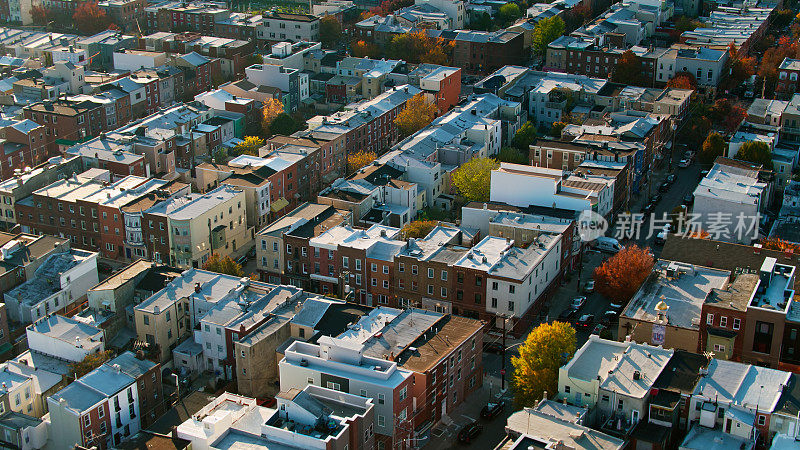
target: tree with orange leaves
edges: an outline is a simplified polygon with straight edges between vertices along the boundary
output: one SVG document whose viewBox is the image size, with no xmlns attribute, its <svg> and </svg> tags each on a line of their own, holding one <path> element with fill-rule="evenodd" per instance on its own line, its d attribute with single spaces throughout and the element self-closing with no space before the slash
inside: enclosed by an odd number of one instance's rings
<svg viewBox="0 0 800 450">
<path fill-rule="evenodd" d="M 351 56 L 362 58 L 363 57 L 373 58 L 378 58 L 381 53 L 380 48 L 376 45 L 372 43 L 363 40 L 354 41 L 351 45 Z"/>
<path fill-rule="evenodd" d="M 421 30 L 416 32 L 409 32 L 393 37 L 388 47 L 388 53 L 390 57 L 412 63 L 428 62 L 445 65 L 449 64 L 450 58 L 454 44 L 450 41 L 443 39 L 434 39 Z"/>
<path fill-rule="evenodd" d="M 101 9 L 96 1 L 87 1 L 78 4 L 72 17 L 76 28 L 82 33 L 92 35 L 107 29 L 111 22 L 110 18 L 106 15 L 105 11 Z"/>
<path fill-rule="evenodd" d="M 598 292 L 616 302 L 628 302 L 638 290 L 645 280 L 651 273 L 654 263 L 653 255 L 646 250 L 635 245 L 625 247 L 594 270 L 595 287 Z"/>
<path fill-rule="evenodd" d="M 36 25 L 47 25 L 50 21 L 54 20 L 55 15 L 52 10 L 43 6 L 33 6 L 30 10 L 33 22 Z"/>
<path fill-rule="evenodd" d="M 790 250 L 796 253 L 800 253 L 800 246 L 791 242 L 781 239 L 777 237 L 773 236 L 774 237 L 768 237 L 761 240 L 762 248 L 771 250 L 784 251 Z"/>
<path fill-rule="evenodd" d="M 697 90 L 697 81 L 691 73 L 684 71 L 677 73 L 673 78 L 668 81 L 667 87 L 681 89 L 686 89 Z"/>
</svg>

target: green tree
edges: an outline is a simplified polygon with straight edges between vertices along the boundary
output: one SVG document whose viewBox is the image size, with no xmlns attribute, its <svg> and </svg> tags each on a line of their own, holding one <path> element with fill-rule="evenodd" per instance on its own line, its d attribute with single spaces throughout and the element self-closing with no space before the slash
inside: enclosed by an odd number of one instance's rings
<svg viewBox="0 0 800 450">
<path fill-rule="evenodd" d="M 708 135 L 704 142 L 698 155 L 698 160 L 701 164 L 705 164 L 707 165 L 712 164 L 717 157 L 725 155 L 728 146 L 721 135 L 715 132 Z"/>
<path fill-rule="evenodd" d="M 331 48 L 342 40 L 342 29 L 341 25 L 334 15 L 327 15 L 322 18 L 319 23 L 320 31 L 320 39 L 323 45 L 327 48 Z"/>
<path fill-rule="evenodd" d="M 434 220 L 416 220 L 409 223 L 402 228 L 400 232 L 402 239 L 417 238 L 424 238 L 434 228 L 438 225 L 438 221 Z"/>
<path fill-rule="evenodd" d="M 515 3 L 507 3 L 500 7 L 498 11 L 498 18 L 502 21 L 504 26 L 512 24 L 522 15 L 519 6 Z"/>
<path fill-rule="evenodd" d="M 483 12 L 468 23 L 468 28 L 472 30 L 487 31 L 491 31 L 494 27 L 494 22 L 490 14 Z"/>
<path fill-rule="evenodd" d="M 494 159 L 481 157 L 472 159 L 463 164 L 452 173 L 452 182 L 455 187 L 461 196 L 470 201 L 489 201 L 490 187 L 491 171 L 499 167 L 499 162 Z"/>
<path fill-rule="evenodd" d="M 511 145 L 522 152 L 527 155 L 529 150 L 529 146 L 533 143 L 537 136 L 536 128 L 532 122 L 528 121 L 521 126 L 514 136 L 511 142 Z"/>
<path fill-rule="evenodd" d="M 69 369 L 70 377 L 74 379 L 82 377 L 98 367 L 111 358 L 112 353 L 111 349 L 103 352 L 87 354 L 82 361 L 69 364 Z"/>
<path fill-rule="evenodd" d="M 284 112 L 277 115 L 270 124 L 270 131 L 274 134 L 289 136 L 300 129 L 295 119 L 290 115 Z"/>
<path fill-rule="evenodd" d="M 516 164 L 526 165 L 530 164 L 529 156 L 528 152 L 524 152 L 514 147 L 503 147 L 498 154 L 497 159 L 501 162 L 506 162 Z"/>
<path fill-rule="evenodd" d="M 243 267 L 235 261 L 229 256 L 222 257 L 217 253 L 213 253 L 203 266 L 204 270 L 241 277 L 244 276 Z"/>
<path fill-rule="evenodd" d="M 535 26 L 532 38 L 532 43 L 534 54 L 539 55 L 544 55 L 549 44 L 564 33 L 565 29 L 565 22 L 558 16 L 552 16 L 554 17 L 544 19 L 538 22 Z"/>
<path fill-rule="evenodd" d="M 736 159 L 761 165 L 765 168 L 772 168 L 772 153 L 769 147 L 766 143 L 758 141 L 748 141 L 743 144 L 736 153 L 735 158 Z"/>
<path fill-rule="evenodd" d="M 576 343 L 575 329 L 569 324 L 562 322 L 540 324 L 530 332 L 525 341 L 519 348 L 519 356 L 514 356 L 511 360 L 514 370 L 511 380 L 515 403 L 519 406 L 526 406 L 535 405 L 542 397 L 545 392 L 554 393 L 558 391 L 558 372 L 560 367 L 574 355 Z"/>
<path fill-rule="evenodd" d="M 613 81 L 619 83 L 633 85 L 639 85 L 642 81 L 642 64 L 640 59 L 630 50 L 626 50 L 621 56 L 613 72 Z"/>
<path fill-rule="evenodd" d="M 247 65 L 263 64 L 263 56 L 257 53 L 251 53 L 251 54 L 247 56 Z"/>
</svg>

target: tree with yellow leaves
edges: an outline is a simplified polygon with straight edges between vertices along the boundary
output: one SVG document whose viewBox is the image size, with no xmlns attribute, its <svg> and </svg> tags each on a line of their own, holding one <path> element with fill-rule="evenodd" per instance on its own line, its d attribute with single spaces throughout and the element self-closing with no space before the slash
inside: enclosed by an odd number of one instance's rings
<svg viewBox="0 0 800 450">
<path fill-rule="evenodd" d="M 434 220 L 416 220 L 409 223 L 402 228 L 400 232 L 402 239 L 417 238 L 424 238 L 434 228 L 438 225 L 438 221 Z"/>
<path fill-rule="evenodd" d="M 71 377 L 75 378 L 79 378 L 87 374 L 98 367 L 111 358 L 112 353 L 111 349 L 103 352 L 87 354 L 83 360 L 69 364 L 69 369 Z"/>
<path fill-rule="evenodd" d="M 265 141 L 259 137 L 255 136 L 246 136 L 243 141 L 236 145 L 233 150 L 236 155 L 244 154 L 258 156 L 258 152 L 260 148 L 264 145 Z"/>
<path fill-rule="evenodd" d="M 417 94 L 407 101 L 404 109 L 397 116 L 394 121 L 403 137 L 408 136 L 423 128 L 432 122 L 436 115 L 437 110 L 435 104 L 427 102 L 422 94 Z"/>
<path fill-rule="evenodd" d="M 349 172 L 352 173 L 373 162 L 377 158 L 377 154 L 374 152 L 368 152 L 360 151 L 356 153 L 349 154 L 347 159 Z"/>
<path fill-rule="evenodd" d="M 451 179 L 453 184 L 461 196 L 470 201 L 488 201 L 490 192 L 490 183 L 491 171 L 498 168 L 500 164 L 497 160 L 490 158 L 480 157 L 469 160 L 453 172 Z"/>
<path fill-rule="evenodd" d="M 542 398 L 544 392 L 557 393 L 559 368 L 574 355 L 576 344 L 575 330 L 571 325 L 563 322 L 553 322 L 540 325 L 532 330 L 524 342 L 519 348 L 519 356 L 514 356 L 511 360 L 514 370 L 511 380 L 515 403 L 520 406 L 533 406 Z"/>
<path fill-rule="evenodd" d="M 229 256 L 222 257 L 217 253 L 213 253 L 203 265 L 203 269 L 208 271 L 226 274 L 240 277 L 244 276 L 243 267 Z"/>
<path fill-rule="evenodd" d="M 284 106 L 282 102 L 274 97 L 265 101 L 262 111 L 262 125 L 265 135 L 270 135 L 270 126 L 275 118 L 279 115 L 284 112 Z"/>
</svg>

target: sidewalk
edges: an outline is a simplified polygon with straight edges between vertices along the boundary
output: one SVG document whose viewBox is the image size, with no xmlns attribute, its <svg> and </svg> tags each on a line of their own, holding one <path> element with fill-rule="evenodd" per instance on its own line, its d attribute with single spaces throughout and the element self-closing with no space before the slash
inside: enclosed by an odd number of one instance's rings
<svg viewBox="0 0 800 450">
<path fill-rule="evenodd" d="M 473 421 L 478 421 L 484 428 L 482 433 L 470 444 L 475 448 L 493 448 L 505 434 L 505 427 L 507 418 L 513 411 L 511 392 L 507 390 L 504 395 L 500 395 L 498 386 L 494 386 L 490 395 L 490 385 L 486 380 L 482 387 L 472 393 L 467 400 L 452 411 L 448 411 L 446 416 L 438 423 L 433 426 L 430 431 L 430 438 L 425 445 L 425 449 L 445 449 L 458 447 L 457 434 L 463 426 Z M 506 404 L 504 412 L 490 421 L 480 421 L 480 411 L 490 399 L 494 402 L 501 398 Z"/>
</svg>

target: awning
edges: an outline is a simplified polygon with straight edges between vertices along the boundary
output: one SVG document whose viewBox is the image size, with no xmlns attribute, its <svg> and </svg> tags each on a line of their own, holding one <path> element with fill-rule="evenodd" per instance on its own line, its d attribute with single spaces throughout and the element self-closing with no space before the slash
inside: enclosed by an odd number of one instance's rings
<svg viewBox="0 0 800 450">
<path fill-rule="evenodd" d="M 276 201 L 271 204 L 271 210 L 274 212 L 280 211 L 289 205 L 289 203 L 285 198 L 281 197 L 280 199 Z"/>
</svg>

